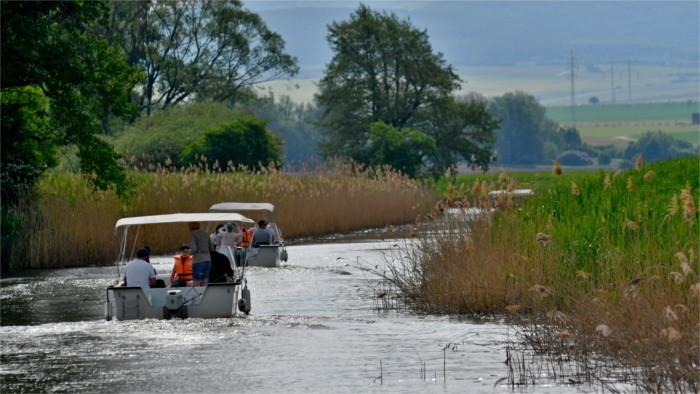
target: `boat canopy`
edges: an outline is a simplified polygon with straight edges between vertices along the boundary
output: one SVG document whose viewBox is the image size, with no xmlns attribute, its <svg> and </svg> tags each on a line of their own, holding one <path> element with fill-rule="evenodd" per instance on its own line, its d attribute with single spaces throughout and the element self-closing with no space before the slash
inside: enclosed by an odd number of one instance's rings
<svg viewBox="0 0 700 394">
<path fill-rule="evenodd" d="M 208 210 L 212 212 L 221 211 L 265 211 L 274 212 L 274 205 L 270 203 L 253 203 L 231 202 L 225 202 L 212 205 Z"/>
<path fill-rule="evenodd" d="M 194 222 L 232 222 L 255 223 L 255 221 L 237 213 L 223 212 L 217 213 L 213 212 L 207 213 L 183 213 L 130 217 L 119 219 L 116 223 L 115 230 L 120 227 L 127 226 L 155 224 L 179 223 Z"/>
</svg>

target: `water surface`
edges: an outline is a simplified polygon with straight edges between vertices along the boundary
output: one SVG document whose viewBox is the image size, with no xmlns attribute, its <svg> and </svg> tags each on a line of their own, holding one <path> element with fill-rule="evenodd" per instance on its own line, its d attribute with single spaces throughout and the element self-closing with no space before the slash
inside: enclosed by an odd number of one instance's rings
<svg viewBox="0 0 700 394">
<path fill-rule="evenodd" d="M 114 267 L 85 268 L 41 271 L 0 279 L 2 310 L 0 372 L 2 392 L 68 391 L 89 392 L 432 392 L 511 392 L 505 382 L 496 383 L 509 372 L 505 363 L 507 342 L 515 339 L 514 329 L 500 320 L 478 321 L 440 316 L 422 316 L 404 312 L 377 311 L 377 296 L 384 286 L 367 268 L 380 268 L 385 264 L 384 251 L 395 249 L 398 243 L 382 241 L 289 246 L 289 263 L 279 268 L 248 268 L 247 277 L 252 296 L 252 314 L 225 319 L 106 321 L 102 319 L 105 288 L 118 277 Z M 539 384 L 535 392 L 581 392 L 581 387 Z M 172 268 L 168 257 L 152 259 L 158 273 L 167 273 Z"/>
</svg>

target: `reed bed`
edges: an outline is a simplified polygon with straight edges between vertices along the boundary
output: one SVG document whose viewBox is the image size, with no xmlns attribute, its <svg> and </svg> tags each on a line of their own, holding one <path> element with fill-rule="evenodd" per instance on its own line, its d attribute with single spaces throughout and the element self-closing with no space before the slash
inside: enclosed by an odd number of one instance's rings
<svg viewBox="0 0 700 394">
<path fill-rule="evenodd" d="M 697 253 L 700 239 L 698 215 L 698 158 L 688 158 L 644 166 L 640 159 L 636 169 L 612 173 L 598 172 L 557 184 L 552 190 L 519 204 L 505 196 L 495 199 L 487 197 L 490 190 L 512 190 L 521 184 L 504 174 L 493 182 L 476 182 L 469 187 L 449 191 L 447 199 L 436 207 L 436 212 L 449 212 L 439 224 L 441 231 L 425 233 L 405 252 L 404 263 L 388 275 L 415 308 L 432 313 L 510 313 L 532 326 L 527 339 L 542 351 L 559 351 L 565 341 L 573 359 L 583 360 L 603 355 L 634 372 L 634 384 L 642 390 L 686 392 L 700 390 L 700 279 Z M 480 208 L 480 215 L 466 214 L 466 206 Z"/>
<path fill-rule="evenodd" d="M 14 241 L 10 267 L 15 268 L 47 268 L 107 264 L 114 261 L 117 247 L 113 229 L 116 221 L 122 217 L 184 212 L 204 212 L 213 204 L 226 201 L 249 202 L 269 202 L 275 205 L 280 225 L 287 240 L 304 237 L 412 222 L 419 214 L 427 212 L 436 198 L 429 187 L 387 169 L 369 170 L 350 165 L 338 165 L 312 170 L 300 175 L 286 174 L 271 168 L 256 172 L 230 168 L 222 169 L 217 164 L 176 169 L 166 166 L 135 169 L 130 175 L 133 186 L 131 195 L 124 199 L 118 198 L 113 191 L 93 191 L 81 176 L 68 173 L 56 173 L 41 180 L 34 199 L 25 201 L 15 211 L 22 224 L 22 231 Z M 155 227 L 139 234 L 139 242 L 150 246 L 155 253 L 174 253 L 188 238 L 186 224 Z"/>
</svg>

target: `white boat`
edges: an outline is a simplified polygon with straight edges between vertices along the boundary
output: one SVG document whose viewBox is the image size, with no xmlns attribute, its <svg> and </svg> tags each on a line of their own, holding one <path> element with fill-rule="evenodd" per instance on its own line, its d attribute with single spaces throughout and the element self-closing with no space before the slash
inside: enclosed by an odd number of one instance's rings
<svg viewBox="0 0 700 394">
<path fill-rule="evenodd" d="M 210 212 L 233 212 L 238 213 L 242 212 L 249 213 L 254 216 L 259 220 L 264 219 L 268 221 L 268 225 L 274 229 L 276 234 L 276 239 L 273 245 L 263 245 L 259 247 L 247 247 L 245 251 L 245 261 L 247 266 L 268 267 L 279 267 L 281 261 L 287 261 L 288 257 L 285 242 L 275 214 L 275 208 L 273 204 L 269 203 L 222 202 L 217 204 L 212 205 L 209 209 Z"/>
<path fill-rule="evenodd" d="M 107 299 L 105 305 L 105 318 L 110 321 L 113 317 L 119 320 L 142 319 L 150 318 L 159 319 L 168 319 L 173 317 L 186 318 L 211 318 L 230 317 L 237 313 L 234 307 L 247 314 L 251 306 L 250 294 L 245 276 L 245 267 L 240 268 L 232 267 L 234 273 L 233 277 L 227 277 L 225 283 L 210 283 L 206 286 L 188 287 L 145 288 L 132 286 L 124 286 L 120 282 L 123 276 L 123 267 L 129 260 L 127 253 L 128 243 L 134 245 L 128 250 L 135 251 L 141 227 L 158 224 L 201 222 L 207 223 L 218 222 L 236 222 L 251 225 L 254 221 L 238 213 L 178 213 L 170 214 L 122 218 L 115 224 L 115 232 L 119 245 L 119 258 L 117 262 L 117 272 L 118 278 L 115 285 L 107 288 Z M 137 228 L 135 236 L 129 242 L 129 230 L 133 227 Z M 161 278 L 169 285 L 169 273 Z"/>
</svg>

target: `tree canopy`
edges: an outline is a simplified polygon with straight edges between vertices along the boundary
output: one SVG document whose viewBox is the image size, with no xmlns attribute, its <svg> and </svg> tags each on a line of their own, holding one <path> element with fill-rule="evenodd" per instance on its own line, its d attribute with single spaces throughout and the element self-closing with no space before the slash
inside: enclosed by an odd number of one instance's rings
<svg viewBox="0 0 700 394">
<path fill-rule="evenodd" d="M 80 163 L 80 170 L 89 176 L 92 183 L 101 188 L 116 186 L 122 192 L 125 187 L 125 175 L 111 146 L 98 136 L 101 130 L 101 120 L 110 114 L 129 117 L 136 108 L 129 103 L 128 96 L 134 85 L 141 77 L 135 69 L 127 65 L 121 52 L 97 33 L 97 27 L 106 22 L 107 8 L 101 2 L 3 2 L 1 9 L 2 21 L 1 49 L 3 62 L 0 73 L 0 88 L 2 92 L 2 123 L 3 127 L 2 150 L 2 200 L 12 202 L 21 191 L 30 189 L 42 172 L 56 163 L 55 151 L 61 146 L 75 146 Z"/>
<path fill-rule="evenodd" d="M 406 129 L 402 130 L 386 124 L 382 122 L 375 122 L 370 125 L 370 150 L 373 154 L 369 164 L 375 166 L 388 165 L 397 170 L 411 177 L 416 177 L 425 156 L 435 154 L 436 146 L 434 138 L 426 134 L 416 130 Z"/>
<path fill-rule="evenodd" d="M 342 157 L 365 163 L 375 160 L 370 144 L 370 123 L 381 122 L 398 129 L 417 130 L 434 138 L 440 156 L 431 155 L 426 162 L 435 171 L 454 165 L 461 159 L 467 159 L 474 155 L 479 157 L 478 162 L 471 162 L 473 166 L 488 167 L 492 140 L 487 136 L 493 133 L 494 125 L 484 107 L 456 103 L 451 95 L 459 86 L 460 79 L 439 53 L 433 53 L 427 32 L 416 28 L 407 20 L 401 20 L 394 14 L 376 12 L 361 4 L 348 21 L 334 22 L 328 26 L 329 32 L 327 38 L 334 55 L 319 83 L 319 92 L 315 98 L 322 110 L 322 120 L 318 123 L 325 137 L 320 146 L 325 155 Z"/>
<path fill-rule="evenodd" d="M 292 76 L 298 72 L 297 60 L 284 52 L 285 43 L 280 35 L 268 29 L 260 16 L 245 9 L 239 0 L 224 0 L 142 1 L 135 2 L 114 0 L 109 3 L 112 10 L 111 29 L 107 34 L 121 46 L 126 54 L 129 64 L 140 67 L 147 76 L 133 93 L 135 102 L 150 114 L 153 109 L 165 108 L 191 99 L 235 102 L 248 93 L 251 85 L 287 75 Z"/>
<path fill-rule="evenodd" d="M 505 94 L 492 100 L 489 105 L 489 110 L 493 116 L 501 121 L 500 126 L 496 133 L 498 141 L 497 149 L 499 161 L 511 163 L 533 164 L 539 162 L 544 156 L 543 147 L 549 136 L 557 131 L 557 125 L 546 117 L 546 109 L 537 101 L 535 97 L 524 92 L 518 91 Z"/>
<path fill-rule="evenodd" d="M 198 165 L 202 160 L 206 160 L 207 165 L 215 168 L 217 162 L 220 169 L 235 169 L 242 165 L 248 169 L 259 170 L 273 164 L 276 168 L 280 166 L 281 144 L 279 137 L 272 134 L 266 129 L 267 121 L 253 117 L 239 118 L 228 123 L 217 126 L 204 132 L 199 139 L 185 146 L 180 156 L 180 163 Z"/>
</svg>

